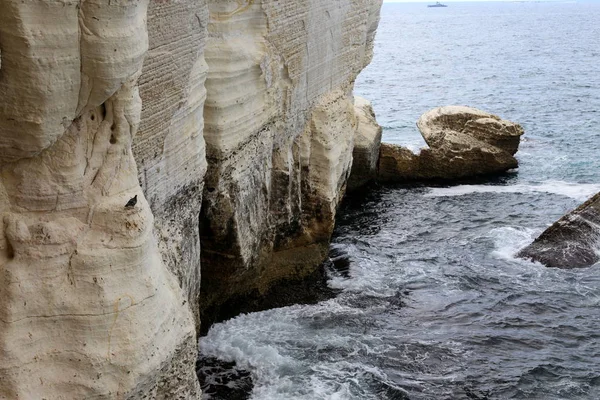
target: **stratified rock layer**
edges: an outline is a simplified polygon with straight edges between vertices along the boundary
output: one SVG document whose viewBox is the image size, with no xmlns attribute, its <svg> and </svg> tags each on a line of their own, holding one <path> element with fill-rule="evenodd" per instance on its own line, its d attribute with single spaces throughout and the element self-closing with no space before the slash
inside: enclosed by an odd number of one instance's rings
<svg viewBox="0 0 600 400">
<path fill-rule="evenodd" d="M 352 94 L 354 78 L 370 61 L 381 1 L 363 0 L 319 1 L 209 1 L 210 19 L 206 56 L 209 72 L 206 84 L 208 92 L 204 113 L 208 166 L 202 211 L 202 294 L 201 307 L 206 308 L 237 295 L 264 291 L 277 280 L 300 278 L 311 273 L 326 256 L 337 206 L 343 195 L 352 162 L 352 149 L 357 126 Z"/>
<path fill-rule="evenodd" d="M 206 97 L 205 82 L 208 68 L 204 56 L 208 19 L 208 6 L 206 1 L 189 0 L 183 1 L 156 1 L 150 3 L 148 13 L 148 25 L 149 47 L 140 79 L 140 95 L 142 99 L 142 110 L 140 127 L 132 147 L 139 170 L 138 176 L 155 218 L 155 231 L 164 264 L 177 276 L 180 285 L 186 293 L 199 325 L 198 306 L 200 290 L 200 252 L 199 219 L 205 175 L 207 166 L 203 133 L 204 123 L 203 110 Z"/>
<path fill-rule="evenodd" d="M 421 150 L 420 154 L 415 154 L 400 146 L 386 144 L 382 144 L 379 167 L 379 179 L 383 181 L 392 181 L 396 182 L 435 179 L 448 180 L 503 172 L 519 166 L 515 157 L 523 130 L 520 125 L 501 119 L 497 116 L 472 108 L 460 106 L 448 106 L 434 109 L 422 115 L 416 124 L 429 147 Z"/>
<path fill-rule="evenodd" d="M 197 352 L 193 318 L 182 292 L 172 274 L 164 267 L 153 231 L 153 216 L 138 182 L 138 174 L 131 147 L 139 125 L 142 105 L 137 84 L 148 45 L 146 29 L 147 2 L 63 1 L 0 1 L 0 47 L 3 53 L 0 74 L 0 306 L 0 399 L 166 398 L 198 398 L 199 390 L 193 367 Z M 137 195 L 137 203 L 131 207 L 124 206 Z"/>
<path fill-rule="evenodd" d="M 516 256 L 539 262 L 549 267 L 569 269 L 574 268 L 588 267 L 600 261 L 600 192 L 573 211 L 563 217 L 545 231 L 530 245 L 519 252 Z"/>
</svg>

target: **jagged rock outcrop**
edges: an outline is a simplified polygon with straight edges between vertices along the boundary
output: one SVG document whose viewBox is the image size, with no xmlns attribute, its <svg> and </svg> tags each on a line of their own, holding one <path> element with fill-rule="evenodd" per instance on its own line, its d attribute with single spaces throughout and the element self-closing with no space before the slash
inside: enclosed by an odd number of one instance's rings
<svg viewBox="0 0 600 400">
<path fill-rule="evenodd" d="M 501 119 L 497 116 L 474 108 L 459 106 L 447 106 L 434 109 L 422 115 L 416 124 L 429 147 L 416 154 L 400 146 L 389 144 L 382 144 L 381 149 L 378 178 L 382 181 L 391 181 L 395 182 L 438 179 L 448 180 L 502 172 L 519 166 L 515 157 L 523 130 L 521 126 L 515 123 Z"/>
<path fill-rule="evenodd" d="M 0 1 L 0 43 L 2 62 L 0 72 L 0 301 L 0 399 L 159 398 L 198 398 L 199 388 L 194 372 L 196 341 L 192 314 L 173 275 L 164 267 L 153 231 L 153 216 L 138 183 L 138 174 L 131 147 L 140 123 L 141 102 L 137 84 L 148 45 L 146 29 L 147 2 L 63 1 Z M 131 207 L 124 206 L 136 195 L 137 203 Z"/>
<path fill-rule="evenodd" d="M 312 272 L 326 256 L 337 206 L 344 192 L 352 161 L 352 148 L 357 127 L 352 94 L 354 79 L 370 60 L 381 0 L 304 1 L 264 1 L 255 2 L 211 1 L 209 5 L 211 15 L 206 53 L 209 72 L 206 84 L 208 92 L 204 115 L 208 165 L 202 210 L 202 308 L 218 305 L 230 297 L 254 292 L 260 293 L 279 280 L 300 278 Z"/>
<path fill-rule="evenodd" d="M 357 117 L 358 127 L 354 138 L 353 161 L 351 174 L 348 183 L 348 190 L 356 189 L 375 179 L 376 179 L 380 150 L 382 134 L 382 127 L 377 123 L 374 111 L 369 101 L 359 96 L 354 96 L 354 103 L 355 113 Z"/>
<path fill-rule="evenodd" d="M 546 230 L 531 244 L 520 251 L 516 256 L 539 262 L 549 267 L 568 269 L 575 268 L 588 267 L 600 261 L 600 193 L 598 193 L 578 208 L 563 217 Z"/>
</svg>

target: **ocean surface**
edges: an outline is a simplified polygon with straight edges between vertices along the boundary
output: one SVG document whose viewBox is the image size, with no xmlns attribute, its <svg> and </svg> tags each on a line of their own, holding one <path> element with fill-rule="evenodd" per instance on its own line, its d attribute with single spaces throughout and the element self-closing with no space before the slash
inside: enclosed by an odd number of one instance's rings
<svg viewBox="0 0 600 400">
<path fill-rule="evenodd" d="M 348 198 L 341 211 L 332 246 L 332 257 L 350 262 L 330 271 L 330 285 L 343 291 L 338 297 L 315 305 L 299 305 L 244 315 L 214 326 L 200 341 L 201 354 L 234 363 L 250 372 L 254 382 L 250 397 L 255 400 L 482 399 L 600 399 L 600 265 L 585 269 L 557 270 L 514 258 L 514 254 L 565 213 L 600 190 L 600 3 L 449 3 L 449 8 L 428 8 L 423 4 L 384 4 L 373 62 L 356 81 L 356 93 L 372 101 L 386 141 L 418 149 L 424 144 L 414 124 L 420 115 L 435 106 L 456 104 L 474 106 L 523 124 L 526 132 L 518 154 L 520 169 L 495 179 L 445 187 L 376 186 L 369 193 Z"/>
</svg>

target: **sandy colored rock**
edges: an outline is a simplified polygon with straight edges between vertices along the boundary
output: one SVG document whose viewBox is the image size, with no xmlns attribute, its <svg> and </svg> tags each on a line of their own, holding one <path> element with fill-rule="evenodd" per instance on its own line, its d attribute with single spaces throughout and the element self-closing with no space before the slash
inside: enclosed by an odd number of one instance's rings
<svg viewBox="0 0 600 400">
<path fill-rule="evenodd" d="M 500 149 L 512 156 L 517 152 L 521 136 L 524 132 L 521 126 L 512 122 L 504 120 L 497 116 L 474 108 L 462 106 L 447 106 L 434 109 L 422 115 L 418 120 L 417 125 L 423 137 L 431 149 L 435 149 L 447 147 L 458 150 L 483 147 L 481 143 Z"/>
<path fill-rule="evenodd" d="M 594 196 L 582 205 L 563 217 L 546 230 L 531 244 L 519 252 L 516 256 L 538 262 L 550 267 L 567 269 L 588 267 L 600 261 L 600 193 Z"/>
<path fill-rule="evenodd" d="M 518 162 L 514 156 L 517 150 L 523 130 L 521 126 L 484 111 L 462 106 L 448 106 L 434 109 L 422 115 L 416 124 L 429 147 L 421 150 L 418 155 L 398 146 L 385 144 L 382 148 L 379 169 L 379 180 L 394 182 L 428 180 L 449 180 L 503 172 L 518 167 Z"/>
<path fill-rule="evenodd" d="M 348 184 L 348 190 L 356 189 L 375 179 L 377 175 L 382 133 L 382 127 L 377 123 L 374 111 L 369 101 L 359 96 L 354 96 L 354 107 L 358 125 L 354 139 L 353 160 L 351 173 Z"/>
<path fill-rule="evenodd" d="M 153 232 L 153 216 L 138 182 L 138 174 L 131 147 L 139 127 L 142 104 L 137 83 L 147 49 L 146 16 L 147 2 L 2 1 L 0 17 L 0 47 L 2 51 L 0 82 L 0 319 L 0 399 L 32 399 L 199 398 L 199 387 L 194 372 L 196 344 L 193 316 L 175 279 L 164 265 Z M 136 205 L 124 207 L 136 195 Z"/>
</svg>

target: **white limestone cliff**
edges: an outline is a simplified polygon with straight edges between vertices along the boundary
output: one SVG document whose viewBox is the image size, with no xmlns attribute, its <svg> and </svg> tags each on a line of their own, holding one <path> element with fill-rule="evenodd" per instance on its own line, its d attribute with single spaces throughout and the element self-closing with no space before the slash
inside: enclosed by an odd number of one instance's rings
<svg viewBox="0 0 600 400">
<path fill-rule="evenodd" d="M 371 61 L 374 36 L 381 4 L 380 0 L 224 1 L 209 1 L 210 17 L 206 56 L 209 72 L 206 84 L 208 93 L 204 114 L 208 167 L 202 212 L 202 308 L 219 304 L 235 295 L 264 292 L 277 280 L 300 278 L 313 271 L 325 257 L 333 227 L 336 208 L 344 192 L 352 161 L 352 150 L 357 124 L 353 106 L 352 90 L 356 75 Z"/>
<path fill-rule="evenodd" d="M 371 59 L 381 0 L 0 0 L 0 398 L 17 399 L 128 398 L 189 399 L 201 396 L 194 368 L 199 310 L 254 291 L 263 292 L 279 280 L 299 278 L 315 270 L 326 255 L 337 207 L 343 196 L 352 164 L 352 152 L 358 125 L 352 93 L 355 78 Z M 136 195 L 136 205 L 125 206 Z"/>
<path fill-rule="evenodd" d="M 188 299 L 196 316 L 196 325 L 200 324 L 197 313 L 200 288 L 200 253 L 199 220 L 204 178 L 207 168 L 203 130 L 204 125 L 203 110 L 206 97 L 205 83 L 207 70 L 204 53 L 208 20 L 208 7 L 206 1 L 164 1 L 156 0 L 150 2 L 148 13 L 149 48 L 139 82 L 142 102 L 141 124 L 133 144 L 133 150 L 139 171 L 139 179 L 155 218 L 155 232 L 164 263 L 176 276 Z"/>
<path fill-rule="evenodd" d="M 193 368 L 196 355 L 193 318 L 175 278 L 163 266 L 153 229 L 153 216 L 138 183 L 136 164 L 130 147 L 139 126 L 142 105 L 137 84 L 147 49 L 146 16 L 147 2 L 65 1 L 33 1 L 1 0 L 0 5 L 0 46 L 2 53 L 0 84 L 0 285 L 0 398 L 12 399 L 137 398 L 191 398 L 200 395 Z M 136 195 L 138 200 L 134 207 L 124 207 Z"/>
</svg>

